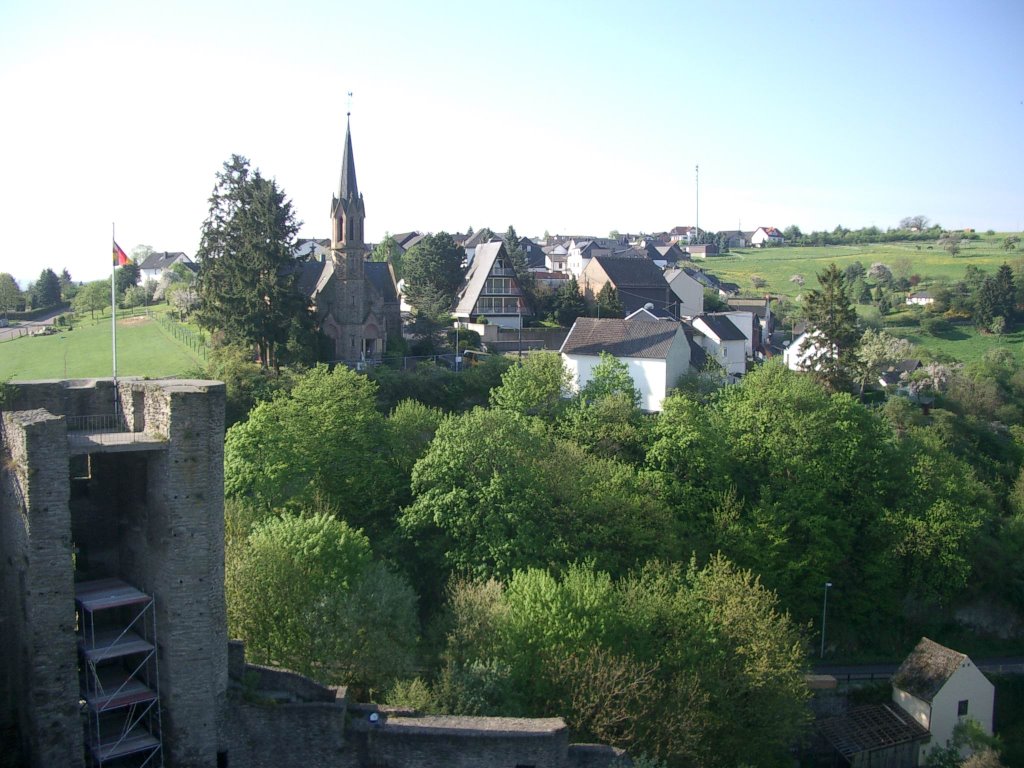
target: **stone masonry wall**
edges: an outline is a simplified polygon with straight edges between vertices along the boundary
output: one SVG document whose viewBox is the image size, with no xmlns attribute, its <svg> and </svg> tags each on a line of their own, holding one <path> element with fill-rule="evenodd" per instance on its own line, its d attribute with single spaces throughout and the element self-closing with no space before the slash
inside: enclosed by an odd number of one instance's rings
<svg viewBox="0 0 1024 768">
<path fill-rule="evenodd" d="M 75 620 L 69 507 L 68 447 L 64 420 L 39 409 L 3 414 L 3 444 L 0 455 L 3 490 L 0 494 L 0 566 L 2 589 L 3 647 L 0 701 L 7 708 L 6 719 L 15 721 L 24 758 L 31 767 L 83 765 L 83 743 L 78 711 L 78 686 L 74 626 Z"/>
<path fill-rule="evenodd" d="M 147 384 L 145 403 L 146 432 L 167 437 L 167 450 L 149 453 L 145 505 L 145 549 L 133 556 L 133 578 L 156 597 L 161 690 L 166 761 L 176 768 L 213 768 L 222 749 L 221 722 L 226 705 L 227 679 L 227 627 L 224 591 L 223 455 L 224 386 L 218 383 L 173 381 Z"/>
</svg>

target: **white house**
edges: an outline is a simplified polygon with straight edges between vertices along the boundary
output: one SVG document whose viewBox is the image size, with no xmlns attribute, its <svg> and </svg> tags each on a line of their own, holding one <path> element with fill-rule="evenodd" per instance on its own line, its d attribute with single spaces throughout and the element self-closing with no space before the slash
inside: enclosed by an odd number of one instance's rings
<svg viewBox="0 0 1024 768">
<path fill-rule="evenodd" d="M 743 375 L 746 371 L 746 337 L 733 323 L 729 317 L 718 314 L 706 314 L 694 318 L 690 321 L 693 328 L 704 337 L 698 340 L 709 356 L 713 357 L 730 376 Z"/>
<path fill-rule="evenodd" d="M 811 366 L 810 360 L 818 355 L 820 351 L 812 331 L 807 331 L 796 337 L 785 349 L 783 353 L 783 361 L 790 370 L 799 371 L 808 371 Z"/>
<path fill-rule="evenodd" d="M 197 271 L 197 266 L 184 252 L 153 252 L 139 265 L 140 278 L 143 283 L 150 280 L 158 282 L 163 274 L 177 264 L 183 264 L 194 271 Z"/>
<path fill-rule="evenodd" d="M 545 266 L 551 272 L 567 272 L 568 249 L 563 244 L 556 244 L 543 248 L 545 255 Z"/>
<path fill-rule="evenodd" d="M 923 638 L 900 666 L 892 680 L 892 700 L 931 733 L 931 740 L 922 746 L 920 751 L 921 765 L 929 752 L 938 747 L 945 747 L 951 742 L 956 725 L 968 717 L 977 721 L 987 734 L 992 734 L 994 705 L 994 687 L 966 655 L 943 646 L 927 638 Z"/>
<path fill-rule="evenodd" d="M 750 239 L 751 245 L 756 247 L 773 246 L 784 244 L 784 238 L 780 230 L 775 227 L 758 227 L 754 232 Z"/>
<path fill-rule="evenodd" d="M 567 250 L 566 269 L 573 277 L 579 279 L 585 268 L 595 256 L 603 256 L 610 255 L 614 249 L 610 246 L 604 246 L 594 240 L 571 240 Z"/>
<path fill-rule="evenodd" d="M 593 371 L 600 361 L 601 351 L 610 354 L 626 365 L 636 387 L 641 393 L 640 407 L 645 411 L 654 412 L 660 411 L 669 390 L 675 386 L 681 376 L 689 372 L 690 362 L 690 347 L 682 325 L 659 320 L 578 318 L 560 348 L 563 363 L 572 374 L 576 388 L 581 388 L 589 382 Z"/>
<path fill-rule="evenodd" d="M 679 300 L 679 316 L 684 317 L 691 317 L 702 314 L 704 310 L 704 286 L 685 269 L 677 268 L 670 268 L 664 272 L 664 276 L 667 281 L 672 292 Z"/>
<path fill-rule="evenodd" d="M 934 303 L 935 301 L 934 297 L 927 292 L 915 292 L 908 295 L 905 301 L 906 305 L 911 305 L 926 306 Z"/>
<path fill-rule="evenodd" d="M 755 345 L 760 345 L 760 323 L 754 312 L 745 310 L 730 310 L 713 314 L 717 316 L 727 317 L 731 322 L 743 335 L 745 340 L 744 347 L 745 356 L 749 359 L 753 360 Z"/>
</svg>

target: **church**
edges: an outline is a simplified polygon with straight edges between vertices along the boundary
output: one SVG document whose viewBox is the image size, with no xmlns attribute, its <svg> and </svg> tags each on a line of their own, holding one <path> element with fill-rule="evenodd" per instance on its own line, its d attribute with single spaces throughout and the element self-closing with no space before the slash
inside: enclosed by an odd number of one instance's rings
<svg viewBox="0 0 1024 768">
<path fill-rule="evenodd" d="M 390 262 L 369 262 L 369 250 L 364 239 L 365 203 L 358 190 L 350 126 L 347 120 L 344 152 L 338 191 L 332 198 L 331 210 L 332 232 L 329 249 L 315 249 L 321 253 L 306 257 L 297 267 L 296 286 L 308 301 L 323 342 L 320 357 L 325 360 L 354 364 L 381 359 L 391 340 L 402 339 L 400 307 L 394 271 Z"/>
</svg>

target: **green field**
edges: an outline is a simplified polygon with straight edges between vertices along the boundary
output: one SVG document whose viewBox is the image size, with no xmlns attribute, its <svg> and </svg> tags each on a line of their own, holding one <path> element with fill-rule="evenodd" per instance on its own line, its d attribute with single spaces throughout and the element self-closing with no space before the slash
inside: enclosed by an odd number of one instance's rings
<svg viewBox="0 0 1024 768">
<path fill-rule="evenodd" d="M 1015 266 L 1024 260 L 1024 250 L 1004 251 L 1000 245 L 1008 233 L 998 233 L 994 235 L 981 235 L 979 240 L 963 241 L 958 256 L 951 256 L 937 243 L 891 243 L 854 246 L 794 247 L 742 249 L 695 263 L 725 280 L 737 283 L 744 295 L 771 294 L 796 297 L 802 289 L 789 279 L 796 273 L 805 277 L 805 289 L 817 286 L 816 274 L 834 262 L 841 269 L 855 261 L 861 261 L 866 268 L 878 261 L 888 266 L 897 277 L 919 275 L 924 283 L 939 278 L 960 279 L 969 264 L 992 273 L 1005 262 Z M 767 280 L 766 288 L 754 289 L 751 279 L 754 274 Z"/>
<path fill-rule="evenodd" d="M 11 378 L 16 380 L 111 377 L 112 373 L 112 352 L 110 314 L 105 319 L 87 320 L 76 324 L 73 330 L 62 330 L 51 336 L 24 337 L 0 343 L 0 380 Z M 117 329 L 118 376 L 166 377 L 184 374 L 201 367 L 202 363 L 188 348 L 168 335 L 153 317 L 139 316 L 119 319 Z"/>
</svg>

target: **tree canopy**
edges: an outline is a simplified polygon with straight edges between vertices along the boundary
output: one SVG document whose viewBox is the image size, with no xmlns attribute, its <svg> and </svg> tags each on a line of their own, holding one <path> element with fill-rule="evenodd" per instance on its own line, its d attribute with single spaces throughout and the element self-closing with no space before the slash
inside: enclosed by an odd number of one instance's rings
<svg viewBox="0 0 1024 768">
<path fill-rule="evenodd" d="M 227 342 L 246 344 L 254 347 L 263 366 L 277 367 L 290 338 L 302 337 L 311 325 L 308 308 L 294 286 L 292 251 L 299 226 L 291 205 L 274 180 L 264 178 L 257 169 L 251 171 L 248 159 L 233 154 L 217 175 L 217 181 L 209 201 L 209 213 L 203 224 L 197 260 L 200 265 L 198 291 L 201 304 L 198 314 L 200 324 L 212 331 L 221 333 Z"/>
</svg>

